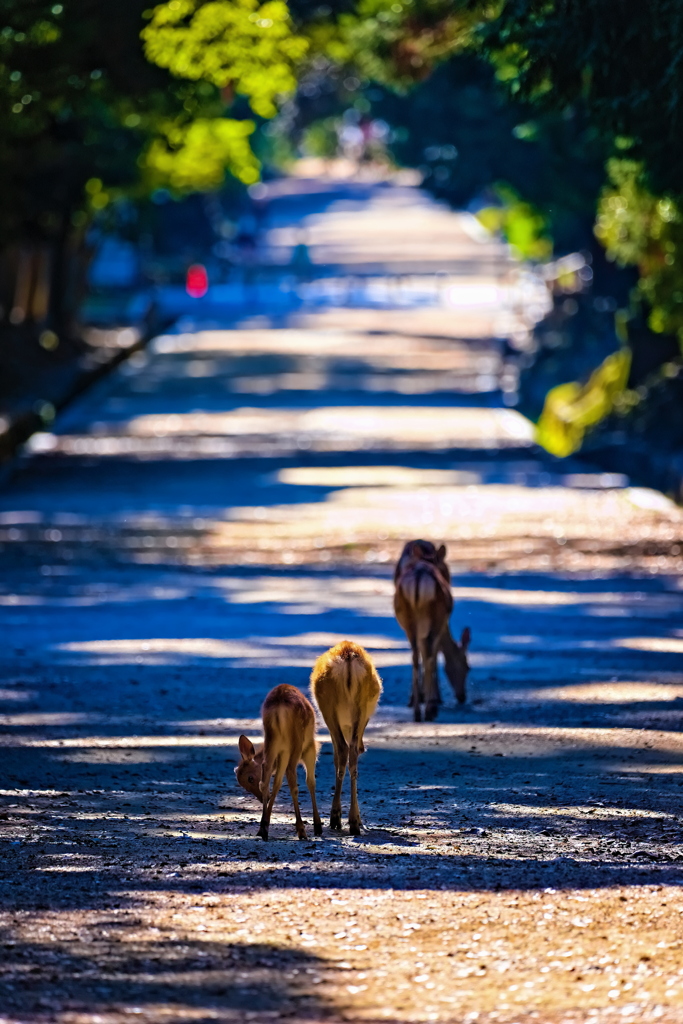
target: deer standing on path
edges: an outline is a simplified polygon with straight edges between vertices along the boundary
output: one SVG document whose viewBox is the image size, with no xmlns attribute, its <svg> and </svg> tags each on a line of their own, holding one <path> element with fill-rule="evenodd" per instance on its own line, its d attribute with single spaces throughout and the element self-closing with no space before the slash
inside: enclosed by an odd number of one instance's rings
<svg viewBox="0 0 683 1024">
<path fill-rule="evenodd" d="M 313 668 L 310 681 L 312 696 L 329 730 L 333 746 L 336 777 L 335 792 L 331 809 L 330 828 L 341 830 L 341 791 L 348 763 L 351 785 L 351 801 L 349 813 L 349 830 L 352 835 L 360 835 L 361 823 L 357 792 L 358 756 L 365 751 L 363 739 L 364 731 L 377 706 L 382 690 L 381 681 L 369 656 L 362 647 L 350 641 L 342 641 L 318 658 Z"/>
<path fill-rule="evenodd" d="M 315 714 L 312 705 L 302 692 L 290 685 L 282 684 L 270 691 L 262 706 L 264 742 L 257 750 L 246 735 L 240 735 L 238 742 L 241 760 L 235 771 L 238 783 L 263 803 L 263 809 L 258 835 L 266 841 L 273 807 L 285 773 L 294 807 L 298 839 L 306 840 L 307 836 L 298 801 L 297 766 L 302 762 L 305 768 L 307 785 L 312 802 L 315 835 L 322 835 L 322 825 L 316 802 L 315 771 L 317 752 L 315 737 Z"/>
<path fill-rule="evenodd" d="M 450 636 L 449 619 L 453 605 L 449 571 L 445 561 L 446 548 L 443 544 L 437 549 L 431 542 L 418 540 L 406 543 L 396 566 L 394 577 L 395 587 L 394 604 L 395 614 L 411 645 L 413 664 L 413 675 L 410 705 L 414 710 L 414 721 L 421 721 L 420 703 L 425 702 L 425 720 L 434 720 L 441 700 L 438 686 L 437 655 L 440 648 L 444 655 L 447 675 L 459 703 L 464 703 L 466 694 L 466 680 L 469 669 L 467 650 L 472 636 L 468 627 L 463 630 L 460 645 Z"/>
</svg>

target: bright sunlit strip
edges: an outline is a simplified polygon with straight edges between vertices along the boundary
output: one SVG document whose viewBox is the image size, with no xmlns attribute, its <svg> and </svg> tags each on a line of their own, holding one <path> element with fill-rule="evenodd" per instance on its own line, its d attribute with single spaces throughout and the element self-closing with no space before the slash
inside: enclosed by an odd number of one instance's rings
<svg viewBox="0 0 683 1024">
<path fill-rule="evenodd" d="M 435 445 L 446 441 L 463 443 L 476 441 L 489 445 L 497 441 L 515 441 L 529 444 L 533 442 L 533 425 L 524 417 L 511 409 L 358 406 L 354 407 L 330 407 L 306 410 L 241 408 L 226 412 L 202 412 L 142 415 L 110 428 L 114 435 L 128 434 L 137 437 L 157 437 L 186 435 L 237 436 L 304 432 L 313 435 L 372 438 L 376 442 L 383 438 L 431 442 Z M 105 423 L 101 428 L 104 437 L 107 427 Z"/>
<path fill-rule="evenodd" d="M 616 704 L 647 702 L 672 702 L 683 698 L 683 675 L 681 685 L 672 685 L 644 682 L 601 682 L 518 691 L 514 694 L 506 696 L 506 700 L 575 702 L 579 703 Z"/>
<path fill-rule="evenodd" d="M 633 637 L 631 638 L 616 639 L 612 641 L 612 646 L 636 650 L 663 653 L 670 653 L 683 654 L 683 637 Z M 681 667 L 683 671 L 683 663 Z"/>
<path fill-rule="evenodd" d="M 410 487 L 462 485 L 479 484 L 482 476 L 478 473 L 453 470 L 425 470 L 396 466 L 350 466 L 348 467 L 294 467 L 280 470 L 277 476 L 278 482 L 291 485 L 340 487 L 387 486 Z"/>
</svg>

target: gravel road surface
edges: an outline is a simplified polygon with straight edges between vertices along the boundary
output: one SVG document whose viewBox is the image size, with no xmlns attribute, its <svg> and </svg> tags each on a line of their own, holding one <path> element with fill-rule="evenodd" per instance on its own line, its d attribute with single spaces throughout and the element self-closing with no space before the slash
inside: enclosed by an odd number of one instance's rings
<svg viewBox="0 0 683 1024">
<path fill-rule="evenodd" d="M 530 425 L 502 401 L 501 322 L 517 315 L 507 256 L 498 244 L 475 239 L 469 219 L 432 205 L 414 189 L 301 182 L 270 197 L 265 240 L 276 255 L 308 230 L 312 260 L 341 266 L 342 298 L 312 299 L 296 313 L 273 315 L 261 299 L 233 323 L 188 316 L 64 414 L 51 433 L 37 437 L 14 478 L 0 492 L 0 628 L 4 646 L 0 676 L 0 1023 L 93 1024 L 261 1021 L 540 1022 L 683 1021 L 683 512 L 661 496 L 577 461 L 553 461 L 534 447 Z M 343 637 L 366 645 L 386 687 L 359 769 L 364 835 L 332 834 L 298 843 L 285 786 L 267 844 L 256 838 L 260 810 L 234 781 L 238 734 L 259 735 L 259 707 L 268 688 L 283 681 L 306 688 L 314 657 Z M 470 625 L 473 635 L 468 703 L 457 708 L 442 676 L 443 708 L 436 723 L 415 725 L 408 710 L 409 650 L 392 614 L 392 564 L 405 539 L 422 536 L 446 543 L 453 572 L 453 632 Z M 330 742 L 322 728 L 317 787 L 322 811 L 329 814 L 333 776 Z M 450 266 L 448 282 L 434 273 L 433 256 Z"/>
</svg>

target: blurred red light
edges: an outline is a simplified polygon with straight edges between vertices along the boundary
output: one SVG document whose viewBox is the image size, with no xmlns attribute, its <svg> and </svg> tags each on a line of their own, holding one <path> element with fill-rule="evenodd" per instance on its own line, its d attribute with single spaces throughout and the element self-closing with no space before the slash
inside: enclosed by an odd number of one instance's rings
<svg viewBox="0 0 683 1024">
<path fill-rule="evenodd" d="M 186 280 L 186 290 L 188 295 L 194 298 L 200 298 L 207 294 L 209 285 L 207 272 L 205 267 L 200 264 L 190 265 L 187 271 Z"/>
</svg>

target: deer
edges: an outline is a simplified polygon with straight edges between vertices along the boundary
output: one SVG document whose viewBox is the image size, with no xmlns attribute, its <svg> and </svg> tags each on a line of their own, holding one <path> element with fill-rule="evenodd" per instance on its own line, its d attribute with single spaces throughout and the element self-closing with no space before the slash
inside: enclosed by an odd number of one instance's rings
<svg viewBox="0 0 683 1024">
<path fill-rule="evenodd" d="M 362 826 L 357 792 L 358 758 L 365 751 L 364 731 L 377 706 L 382 690 L 382 684 L 370 657 L 360 645 L 346 640 L 335 645 L 316 660 L 310 678 L 311 695 L 328 728 L 333 745 L 336 782 L 330 817 L 330 828 L 341 831 L 342 825 L 341 791 L 348 764 L 351 783 L 351 798 L 348 822 L 350 835 L 360 835 Z"/>
<path fill-rule="evenodd" d="M 471 639 L 471 632 L 468 626 L 462 631 L 460 643 L 454 641 L 449 628 L 449 619 L 453 605 L 449 571 L 445 560 L 446 548 L 442 544 L 438 549 L 429 541 L 416 540 L 407 542 L 397 563 L 394 574 L 395 589 L 394 602 L 395 614 L 411 645 L 413 666 L 411 697 L 409 704 L 413 709 L 415 721 L 421 721 L 421 703 L 425 702 L 425 720 L 433 720 L 436 716 L 441 699 L 439 691 L 436 660 L 439 649 L 444 653 L 446 672 L 458 703 L 464 703 L 466 696 L 466 680 L 469 669 L 467 652 Z M 424 694 L 421 686 L 424 676 Z"/>
<path fill-rule="evenodd" d="M 294 807 L 297 837 L 302 841 L 308 838 L 298 802 L 297 768 L 299 763 L 304 764 L 307 786 L 311 797 L 315 836 L 322 836 L 322 825 L 316 802 L 315 769 L 317 754 L 315 735 L 316 721 L 313 706 L 300 690 L 288 684 L 280 684 L 268 693 L 262 706 L 264 742 L 257 750 L 245 734 L 239 735 L 238 746 L 241 759 L 235 770 L 238 784 L 262 803 L 262 815 L 258 835 L 264 840 L 268 839 L 270 822 L 273 806 L 285 774 Z"/>
<path fill-rule="evenodd" d="M 418 539 L 406 542 L 394 570 L 394 582 L 395 584 L 403 571 L 412 563 L 423 560 L 434 563 L 450 585 L 450 571 L 445 560 L 446 552 L 446 546 L 442 544 L 438 548 L 430 541 Z"/>
</svg>

